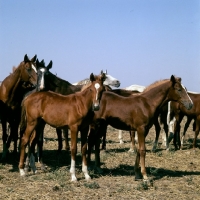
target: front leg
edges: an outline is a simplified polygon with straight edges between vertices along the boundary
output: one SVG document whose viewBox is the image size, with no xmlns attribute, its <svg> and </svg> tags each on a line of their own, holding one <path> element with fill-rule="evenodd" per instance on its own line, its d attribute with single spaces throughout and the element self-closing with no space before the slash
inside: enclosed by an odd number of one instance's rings
<svg viewBox="0 0 200 200">
<path fill-rule="evenodd" d="M 141 178 L 141 176 L 139 172 L 139 163 L 141 166 L 141 173 L 143 177 L 144 182 L 145 181 L 148 181 L 148 179 L 145 166 L 145 158 L 146 154 L 145 141 L 145 136 L 147 135 L 148 131 L 144 129 L 146 128 L 142 126 L 137 129 L 138 137 L 138 148 L 135 164 L 135 180 L 137 180 Z"/>
</svg>

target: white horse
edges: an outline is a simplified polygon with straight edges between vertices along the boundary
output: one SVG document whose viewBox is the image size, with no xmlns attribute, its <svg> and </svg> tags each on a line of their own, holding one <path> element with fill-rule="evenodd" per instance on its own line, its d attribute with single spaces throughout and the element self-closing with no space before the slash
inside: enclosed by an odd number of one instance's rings
<svg viewBox="0 0 200 200">
<path fill-rule="evenodd" d="M 104 72 L 106 76 L 106 78 L 103 84 L 106 85 L 118 88 L 120 85 L 120 81 L 107 73 L 107 70 Z M 73 85 L 84 85 L 90 82 L 90 79 L 88 78 L 85 79 L 76 83 L 73 83 Z"/>
</svg>

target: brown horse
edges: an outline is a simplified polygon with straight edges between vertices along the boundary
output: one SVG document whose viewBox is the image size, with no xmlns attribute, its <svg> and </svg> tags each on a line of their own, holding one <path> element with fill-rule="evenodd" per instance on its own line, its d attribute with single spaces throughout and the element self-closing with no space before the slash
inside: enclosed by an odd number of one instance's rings
<svg viewBox="0 0 200 200">
<path fill-rule="evenodd" d="M 12 139 L 14 140 L 14 152 L 18 151 L 17 150 L 18 128 L 20 121 L 20 109 L 22 100 L 24 95 L 27 91 L 31 90 L 36 86 L 37 82 L 37 77 L 35 65 L 36 55 L 31 59 L 29 59 L 27 55 L 26 56 L 25 54 L 24 59 L 14 71 L 2 81 L 2 83 L 0 87 L 0 114 L 2 125 L 3 137 L 2 135 L 3 143 L 3 150 L 2 159 L 5 159 L 6 155 Z M 9 137 L 8 138 L 6 122 L 9 122 L 11 130 Z"/>
<path fill-rule="evenodd" d="M 103 90 L 104 90 L 103 81 L 106 79 L 104 74 L 98 76 L 90 75 L 91 84 L 85 89 L 81 92 L 65 96 L 52 92 L 37 92 L 30 95 L 23 101 L 23 108 L 26 114 L 26 129 L 24 134 L 21 140 L 21 147 L 19 167 L 20 171 L 20 175 L 25 175 L 24 168 L 25 147 L 28 143 L 33 132 L 42 119 L 43 120 L 50 125 L 56 128 L 61 128 L 70 129 L 71 133 L 71 169 L 70 167 L 71 179 L 72 181 L 76 181 L 77 179 L 75 175 L 75 161 L 77 150 L 77 137 L 78 131 L 81 131 L 82 160 L 82 171 L 84 172 L 86 180 L 90 179 L 87 169 L 86 153 L 87 147 L 87 142 L 88 128 L 91 121 L 93 119 L 94 111 L 99 109 L 99 105 Z M 36 131 L 35 139 L 32 142 L 31 147 L 34 152 L 34 150 L 36 141 L 38 136 Z M 33 170 L 35 173 L 35 167 L 33 166 Z"/>
<path fill-rule="evenodd" d="M 157 116 L 158 109 L 169 101 L 177 101 L 182 104 L 188 109 L 192 109 L 191 108 L 193 104 L 187 93 L 185 89 L 180 82 L 178 78 L 176 78 L 172 75 L 170 79 L 160 81 L 153 84 L 148 87 L 145 92 L 144 92 L 139 95 L 127 97 L 123 97 L 112 93 L 113 92 L 104 92 L 102 96 L 100 107 L 99 111 L 95 112 L 94 121 L 96 124 L 97 134 L 96 132 L 95 157 L 95 163 L 96 167 L 100 169 L 99 139 L 100 135 L 100 131 L 104 129 L 108 124 L 115 128 L 123 130 L 132 130 L 137 131 L 138 135 L 138 147 L 136 159 L 135 164 L 135 178 L 136 180 L 141 178 L 141 175 L 139 171 L 139 162 L 141 166 L 141 172 L 144 180 L 148 180 L 147 173 L 146 175 L 145 160 L 146 151 L 145 144 L 145 138 L 153 124 L 155 116 Z M 94 143 L 93 141 L 95 132 L 95 129 L 89 134 L 88 143 L 88 163 L 90 160 L 90 156 L 92 147 Z"/>
<path fill-rule="evenodd" d="M 187 129 L 191 121 L 194 119 L 195 127 L 194 125 L 195 136 L 193 142 L 193 148 L 197 147 L 196 146 L 197 137 L 199 133 L 200 127 L 200 108 L 199 104 L 200 100 L 200 94 L 198 93 L 188 92 L 189 97 L 190 97 L 193 102 L 193 106 L 192 109 L 188 110 L 183 107 L 182 105 L 177 102 L 171 102 L 171 109 L 170 118 L 171 118 L 175 117 L 174 132 L 174 139 L 173 144 L 174 142 L 175 149 L 182 149 L 183 147 L 183 142 L 185 135 Z M 184 128 L 183 136 L 182 137 L 180 141 L 180 124 L 184 116 L 187 116 L 187 121 Z M 177 140 L 178 138 L 178 142 Z"/>
</svg>

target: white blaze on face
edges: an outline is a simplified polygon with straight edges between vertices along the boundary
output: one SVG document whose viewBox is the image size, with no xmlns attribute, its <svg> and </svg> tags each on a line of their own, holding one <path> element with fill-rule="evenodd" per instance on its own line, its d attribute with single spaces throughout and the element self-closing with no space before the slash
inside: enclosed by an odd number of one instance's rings
<svg viewBox="0 0 200 200">
<path fill-rule="evenodd" d="M 95 83 L 95 85 L 94 85 L 97 91 L 96 96 L 96 101 L 98 97 L 98 89 L 100 88 L 100 84 L 99 83 Z"/>
<path fill-rule="evenodd" d="M 187 95 L 191 103 L 192 105 L 193 103 L 193 102 L 187 92 L 184 85 L 182 84 L 181 84 Z"/>
<path fill-rule="evenodd" d="M 33 69 L 37 74 L 37 71 L 34 65 L 32 63 L 32 67 Z"/>
<path fill-rule="evenodd" d="M 45 68 L 44 70 L 43 68 L 39 70 L 42 72 L 42 76 L 40 86 L 41 89 L 45 88 L 44 87 L 44 76 Z"/>
</svg>

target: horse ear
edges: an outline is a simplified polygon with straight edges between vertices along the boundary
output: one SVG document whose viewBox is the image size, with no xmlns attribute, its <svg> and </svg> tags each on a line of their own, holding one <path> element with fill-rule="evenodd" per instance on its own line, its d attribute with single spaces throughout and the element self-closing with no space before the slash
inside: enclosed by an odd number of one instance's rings
<svg viewBox="0 0 200 200">
<path fill-rule="evenodd" d="M 51 60 L 47 67 L 48 70 L 52 68 L 52 63 L 53 65 L 52 61 L 53 60 Z"/>
<path fill-rule="evenodd" d="M 24 59 L 24 61 L 25 63 L 29 61 L 29 59 L 27 55 L 28 54 L 25 54 Z"/>
<path fill-rule="evenodd" d="M 35 55 L 31 60 L 31 62 L 35 62 L 37 57 L 37 55 Z"/>
<path fill-rule="evenodd" d="M 44 58 L 40 63 L 40 64 L 45 66 Z"/>
<path fill-rule="evenodd" d="M 93 82 L 95 80 L 94 75 L 92 72 L 90 75 L 90 81 Z"/>
<path fill-rule="evenodd" d="M 101 78 L 102 81 L 104 82 L 106 79 L 106 74 L 104 73 L 102 73 Z"/>
<path fill-rule="evenodd" d="M 177 78 L 180 83 L 181 83 L 182 79 L 179 77 Z"/>
<path fill-rule="evenodd" d="M 171 75 L 171 79 L 170 79 L 173 85 L 175 84 L 176 80 L 175 76 L 173 75 Z"/>
<path fill-rule="evenodd" d="M 40 64 L 39 63 L 39 60 L 37 58 L 36 60 L 36 65 Z"/>
</svg>

